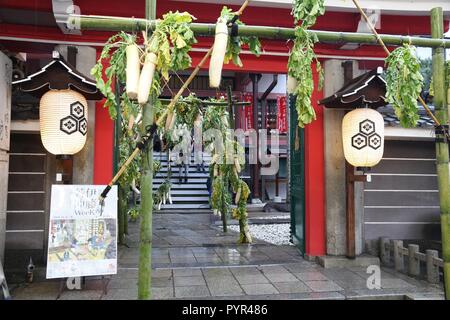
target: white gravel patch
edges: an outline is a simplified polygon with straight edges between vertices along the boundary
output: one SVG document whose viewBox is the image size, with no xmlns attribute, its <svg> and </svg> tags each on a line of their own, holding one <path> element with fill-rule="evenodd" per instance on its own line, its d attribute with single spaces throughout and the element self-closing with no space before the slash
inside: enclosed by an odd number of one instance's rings
<svg viewBox="0 0 450 320">
<path fill-rule="evenodd" d="M 253 237 L 258 239 L 264 241 L 277 245 L 294 245 L 290 241 L 290 224 L 253 224 L 249 225 L 250 231 Z M 229 225 L 228 227 L 233 231 L 239 232 L 239 225 Z"/>
</svg>

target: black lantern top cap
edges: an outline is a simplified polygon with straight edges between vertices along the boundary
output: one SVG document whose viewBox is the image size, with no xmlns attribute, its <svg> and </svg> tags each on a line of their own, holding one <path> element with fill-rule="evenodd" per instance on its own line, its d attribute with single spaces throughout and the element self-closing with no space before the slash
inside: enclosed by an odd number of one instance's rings
<svg viewBox="0 0 450 320">
<path fill-rule="evenodd" d="M 328 108 L 345 109 L 354 109 L 363 107 L 376 108 L 387 105 L 388 103 L 385 98 L 386 94 L 386 82 L 381 75 L 383 72 L 383 68 L 379 67 L 353 79 L 342 88 L 332 95 L 319 101 L 319 104 L 321 104 Z"/>
<path fill-rule="evenodd" d="M 54 89 L 62 90 L 69 89 L 76 91 L 83 95 L 88 100 L 100 100 L 105 96 L 97 89 L 95 81 L 85 76 L 69 63 L 56 51 L 53 52 L 53 60 L 37 72 L 22 79 L 11 82 L 14 88 L 40 98 L 48 91 Z"/>
</svg>

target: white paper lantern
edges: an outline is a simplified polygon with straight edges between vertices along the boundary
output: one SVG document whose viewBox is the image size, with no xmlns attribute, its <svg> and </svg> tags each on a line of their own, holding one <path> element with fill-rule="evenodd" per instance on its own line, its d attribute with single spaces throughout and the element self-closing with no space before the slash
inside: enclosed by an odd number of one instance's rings
<svg viewBox="0 0 450 320">
<path fill-rule="evenodd" d="M 88 126 L 88 106 L 85 97 L 79 93 L 68 88 L 67 90 L 51 90 L 44 94 L 40 101 L 40 123 L 41 139 L 46 150 L 55 155 L 72 155 L 80 151 L 85 145 Z"/>
<path fill-rule="evenodd" d="M 343 147 L 346 160 L 352 165 L 356 167 L 372 167 L 378 164 L 382 158 L 384 150 L 384 121 L 382 115 L 377 111 L 367 108 L 360 108 L 352 111 L 346 114 L 343 120 L 342 125 Z"/>
</svg>

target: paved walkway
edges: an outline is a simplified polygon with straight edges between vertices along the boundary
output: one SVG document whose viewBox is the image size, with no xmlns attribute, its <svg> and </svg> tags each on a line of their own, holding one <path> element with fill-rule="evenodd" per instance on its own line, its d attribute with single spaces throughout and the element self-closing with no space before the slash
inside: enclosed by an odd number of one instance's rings
<svg viewBox="0 0 450 320">
<path fill-rule="evenodd" d="M 366 283 L 368 275 L 363 268 L 324 269 L 315 263 L 304 260 L 299 254 L 294 246 L 276 246 L 257 240 L 253 245 L 236 245 L 237 234 L 231 231 L 225 236 L 209 214 L 154 214 L 154 244 L 152 261 L 154 270 L 152 275 L 153 299 L 348 299 L 372 298 L 376 296 L 388 296 L 392 299 L 410 298 L 421 299 L 443 299 L 443 288 L 397 273 L 390 269 L 382 269 L 381 290 L 368 290 Z M 129 228 L 128 247 L 120 247 L 119 252 L 118 274 L 111 277 L 106 296 L 102 293 L 100 280 L 88 278 L 83 290 L 64 291 L 59 299 L 136 299 L 137 293 L 138 235 L 138 223 L 130 223 Z M 13 284 L 12 295 L 14 299 L 57 299 L 59 281 L 39 281 L 29 285 Z"/>
</svg>

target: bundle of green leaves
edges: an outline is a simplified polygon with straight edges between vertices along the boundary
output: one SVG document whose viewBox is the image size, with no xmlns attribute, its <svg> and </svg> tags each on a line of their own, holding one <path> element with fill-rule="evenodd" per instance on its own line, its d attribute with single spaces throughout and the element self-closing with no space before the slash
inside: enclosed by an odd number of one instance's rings
<svg viewBox="0 0 450 320">
<path fill-rule="evenodd" d="M 313 107 L 311 103 L 311 98 L 314 88 L 314 83 L 312 65 L 315 61 L 316 66 L 316 70 L 319 76 L 319 90 L 323 84 L 323 71 L 320 63 L 314 51 L 314 45 L 318 40 L 316 36 L 311 36 L 304 27 L 298 26 L 295 31 L 295 36 L 294 44 L 288 62 L 288 75 L 294 78 L 297 82 L 294 94 L 296 96 L 296 100 L 295 104 L 298 116 L 298 126 L 302 128 L 317 118 Z"/>
<path fill-rule="evenodd" d="M 315 24 L 318 16 L 325 14 L 325 7 L 324 0 L 293 0 L 293 6 L 291 14 L 294 18 L 295 24 L 302 20 L 302 25 L 307 28 Z"/>
<path fill-rule="evenodd" d="M 126 48 L 127 46 L 136 42 L 136 36 L 121 31 L 117 34 L 110 37 L 106 43 L 96 64 L 91 70 L 91 74 L 95 77 L 97 87 L 106 98 L 104 107 L 108 109 L 111 118 L 116 120 L 117 114 L 117 103 L 114 91 L 115 79 L 116 77 L 121 83 L 125 82 L 126 72 Z M 103 79 L 103 64 L 110 64 L 105 70 L 106 83 Z"/>
<path fill-rule="evenodd" d="M 294 0 L 291 14 L 293 15 L 295 24 L 302 20 L 301 25 L 297 26 L 295 30 L 295 37 L 293 47 L 289 57 L 288 66 L 288 75 L 297 81 L 293 95 L 297 95 L 295 104 L 298 117 L 298 126 L 302 128 L 317 118 L 313 107 L 311 103 L 311 98 L 314 88 L 314 83 L 312 65 L 315 61 L 317 71 L 319 78 L 319 91 L 323 83 L 323 71 L 320 63 L 314 51 L 314 44 L 318 41 L 317 36 L 312 35 L 308 32 L 308 28 L 315 24 L 317 17 L 325 13 L 325 9 L 324 0 Z"/>
<path fill-rule="evenodd" d="M 149 38 L 148 51 L 155 53 L 158 56 L 157 69 L 166 80 L 168 80 L 170 70 L 175 71 L 183 70 L 189 68 L 191 65 L 191 59 L 188 53 L 191 49 L 192 45 L 197 42 L 191 29 L 190 25 L 195 18 L 187 12 L 169 12 L 163 15 L 163 19 L 158 21 L 150 39 Z"/>
<path fill-rule="evenodd" d="M 405 44 L 391 52 L 389 56 L 386 60 L 387 67 L 386 74 L 387 90 L 386 97 L 388 102 L 392 104 L 397 117 L 398 117 L 402 126 L 408 128 L 415 127 L 419 119 L 418 110 L 418 105 L 417 101 L 421 93 L 424 79 L 420 71 L 420 63 L 415 51 L 415 47 Z"/>
<path fill-rule="evenodd" d="M 195 93 L 190 93 L 189 96 L 180 98 L 175 105 L 174 109 L 177 115 L 176 124 L 185 124 L 190 131 L 194 128 L 194 123 L 198 116 L 201 112 L 201 105 L 202 103 L 200 99 L 196 97 Z"/>
</svg>

